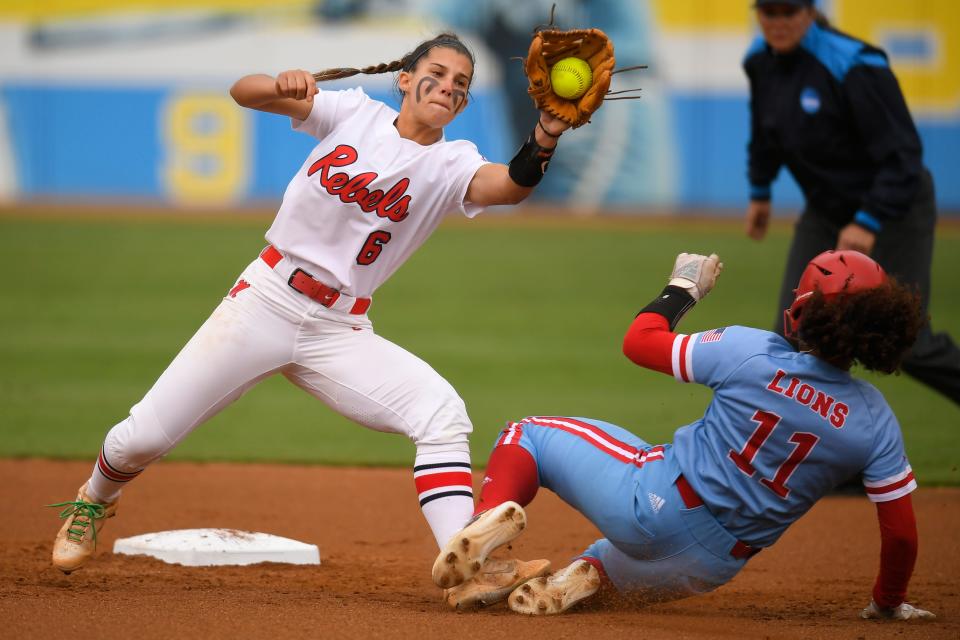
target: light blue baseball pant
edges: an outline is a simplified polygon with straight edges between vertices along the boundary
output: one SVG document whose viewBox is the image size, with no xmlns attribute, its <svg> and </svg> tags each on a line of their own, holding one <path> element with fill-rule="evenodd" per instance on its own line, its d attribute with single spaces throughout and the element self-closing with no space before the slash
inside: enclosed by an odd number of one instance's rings
<svg viewBox="0 0 960 640">
<path fill-rule="evenodd" d="M 681 472 L 675 461 L 671 444 L 653 446 L 621 427 L 595 419 L 556 417 L 529 417 L 517 423 L 512 423 L 501 433 L 496 446 L 519 445 L 531 454 L 537 466 L 540 486 L 549 489 L 589 519 L 605 537 L 593 543 L 580 555 L 600 561 L 609 579 L 618 590 L 644 602 L 660 602 L 708 592 L 731 580 L 747 561 L 730 555 L 738 541 L 721 526 L 705 506 L 687 509 L 675 484 Z"/>
</svg>

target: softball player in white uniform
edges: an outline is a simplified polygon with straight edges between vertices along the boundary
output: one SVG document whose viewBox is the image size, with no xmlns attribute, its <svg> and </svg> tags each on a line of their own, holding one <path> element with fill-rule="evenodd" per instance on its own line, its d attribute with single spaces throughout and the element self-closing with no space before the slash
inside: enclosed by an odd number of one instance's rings
<svg viewBox="0 0 960 640">
<path fill-rule="evenodd" d="M 68 573 L 79 567 L 94 553 L 96 531 L 114 512 L 122 487 L 202 424 L 264 378 L 279 373 L 344 416 L 375 430 L 406 435 L 416 446 L 414 477 L 423 512 L 439 546 L 465 525 L 474 512 L 468 440 L 472 427 L 463 402 L 449 383 L 421 359 L 376 334 L 366 313 L 375 290 L 425 241 L 447 213 L 457 212 L 472 218 L 488 205 L 516 203 L 524 199 L 541 178 L 559 135 L 568 126 L 545 113 L 509 166 L 487 162 L 469 141 L 445 141 L 442 130 L 465 106 L 474 68 L 473 56 L 454 34 L 441 34 L 393 63 L 360 69 L 334 69 L 314 76 L 304 71 L 285 71 L 276 78 L 256 74 L 239 79 L 230 92 L 239 105 L 291 117 L 293 129 L 314 136 L 319 142 L 287 187 L 281 207 L 266 236 L 269 246 L 249 265 L 214 312 L 125 419 L 109 431 L 91 476 L 75 500 L 62 504 L 64 522 L 53 548 L 53 565 Z M 315 80 L 399 70 L 397 84 L 402 96 L 399 112 L 357 90 L 318 91 Z"/>
</svg>

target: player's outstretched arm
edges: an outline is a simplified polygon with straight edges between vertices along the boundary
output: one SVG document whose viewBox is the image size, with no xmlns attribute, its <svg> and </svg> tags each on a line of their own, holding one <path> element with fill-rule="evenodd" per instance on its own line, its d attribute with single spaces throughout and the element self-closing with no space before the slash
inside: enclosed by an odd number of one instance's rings
<svg viewBox="0 0 960 640">
<path fill-rule="evenodd" d="M 493 163 L 483 165 L 475 174 L 468 188 L 465 200 L 483 206 L 519 203 L 531 194 L 533 189 L 542 179 L 557 145 L 560 136 L 570 125 L 544 112 L 540 112 L 538 122 L 509 165 Z"/>
<path fill-rule="evenodd" d="M 236 102 L 241 106 L 258 110 L 283 115 L 305 121 L 312 109 L 314 96 L 319 92 L 311 72 L 303 70 L 289 70 L 281 73 L 276 78 L 263 74 L 256 74 L 243 77 L 232 86 L 230 93 Z"/>
<path fill-rule="evenodd" d="M 913 606 L 905 602 L 908 583 L 912 574 L 917 552 L 918 540 L 915 516 L 910 493 L 893 500 L 876 503 L 877 513 L 881 534 L 880 571 L 875 583 L 870 604 L 860 612 L 860 616 L 865 619 L 893 619 L 898 620 L 931 619 L 936 617 L 933 613 Z"/>
<path fill-rule="evenodd" d="M 673 330 L 686 312 L 712 289 L 723 267 L 716 253 L 709 256 L 681 253 L 677 257 L 667 285 L 659 295 L 639 312 L 627 332 L 623 346 L 624 354 L 635 363 L 641 366 L 672 375 L 672 350 L 676 335 Z"/>
</svg>

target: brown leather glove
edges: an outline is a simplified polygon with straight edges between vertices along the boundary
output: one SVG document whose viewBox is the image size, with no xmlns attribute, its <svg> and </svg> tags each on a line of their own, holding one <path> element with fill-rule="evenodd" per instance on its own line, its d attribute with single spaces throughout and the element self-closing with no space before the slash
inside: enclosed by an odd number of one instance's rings
<svg viewBox="0 0 960 640">
<path fill-rule="evenodd" d="M 545 111 L 576 128 L 588 122 L 592 114 L 600 107 L 609 88 L 611 77 L 615 64 L 613 45 L 605 33 L 598 29 L 572 30 L 564 31 L 548 29 L 537 32 L 533 37 L 525 63 L 525 73 L 529 81 L 528 92 L 539 110 Z M 556 62 L 569 56 L 583 59 L 592 69 L 592 84 L 581 97 L 568 100 L 555 94 L 551 86 L 550 69 Z"/>
</svg>

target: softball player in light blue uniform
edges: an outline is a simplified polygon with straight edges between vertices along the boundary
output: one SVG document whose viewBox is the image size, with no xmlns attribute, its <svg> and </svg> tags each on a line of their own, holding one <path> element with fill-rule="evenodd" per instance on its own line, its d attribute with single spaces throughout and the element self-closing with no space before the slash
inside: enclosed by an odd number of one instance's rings
<svg viewBox="0 0 960 640">
<path fill-rule="evenodd" d="M 924 321 L 915 295 L 891 282 L 875 262 L 856 252 L 829 252 L 815 259 L 802 280 L 788 320 L 789 336 L 804 347 L 800 350 L 778 334 L 736 325 L 686 336 L 671 331 L 685 312 L 711 288 L 722 266 L 717 258 L 680 254 L 668 288 L 636 317 L 627 334 L 623 351 L 637 364 L 712 388 L 715 394 L 702 418 L 677 430 L 673 443 L 654 446 L 617 425 L 586 418 L 532 416 L 508 425 L 499 438 L 489 462 L 475 521 L 454 538 L 437 560 L 453 565 L 450 554 L 467 540 L 488 548 L 501 544 L 496 518 L 529 502 L 540 486 L 550 489 L 594 523 L 603 534 L 573 564 L 551 577 L 532 580 L 509 596 L 511 609 L 528 614 L 558 613 L 595 592 L 605 576 L 617 589 L 643 601 L 665 601 L 710 591 L 732 579 L 752 555 L 776 542 L 786 529 L 835 486 L 861 472 L 868 497 L 877 504 L 884 537 L 880 573 L 868 613 L 904 617 L 933 616 L 903 602 L 916 553 L 916 529 L 909 495 L 916 487 L 897 420 L 881 394 L 869 384 L 852 378 L 848 370 L 854 360 L 883 371 L 893 371 Z M 856 330 L 844 334 L 830 323 L 838 309 Z M 877 303 L 887 310 L 883 318 L 874 317 Z M 883 340 L 889 348 L 879 350 L 871 340 Z"/>
<path fill-rule="evenodd" d="M 896 418 L 877 390 L 810 354 L 795 351 L 780 335 L 738 326 L 675 338 L 687 361 L 674 372 L 682 381 L 706 384 L 715 392 L 703 418 L 676 431 L 673 444 L 654 446 L 619 426 L 592 419 L 531 417 L 507 427 L 500 442 L 513 441 L 530 453 L 539 471 L 539 481 L 591 520 L 605 535 L 583 554 L 599 560 L 611 582 L 621 590 L 650 590 L 653 597 L 706 592 L 729 581 L 755 551 L 771 545 L 824 494 L 862 470 L 871 499 L 893 499 L 916 488 Z M 676 485 L 679 477 L 692 491 L 687 502 Z"/>
</svg>

